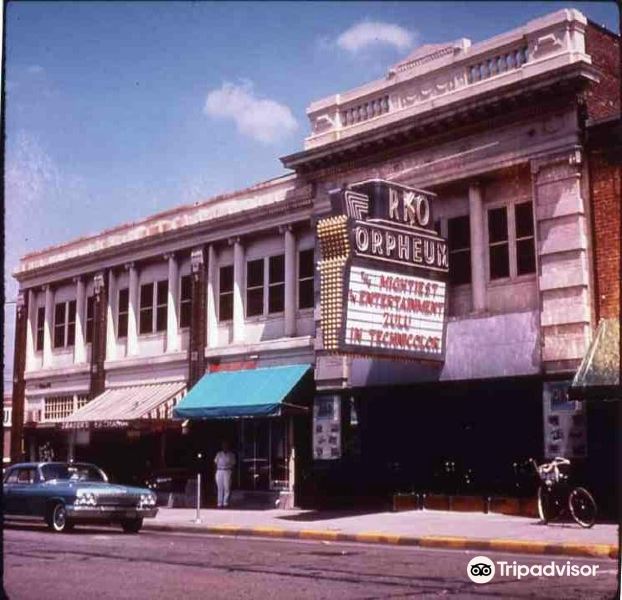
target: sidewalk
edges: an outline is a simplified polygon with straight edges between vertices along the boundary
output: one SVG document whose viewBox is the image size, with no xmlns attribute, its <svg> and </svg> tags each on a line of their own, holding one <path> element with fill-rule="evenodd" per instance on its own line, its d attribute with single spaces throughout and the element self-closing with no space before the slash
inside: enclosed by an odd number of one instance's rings
<svg viewBox="0 0 622 600">
<path fill-rule="evenodd" d="M 614 524 L 596 524 L 592 529 L 584 529 L 573 523 L 542 525 L 537 519 L 496 514 L 468 513 L 420 510 L 404 512 L 360 512 L 350 511 L 201 509 L 201 524 L 194 523 L 196 513 L 194 509 L 178 509 L 160 508 L 156 518 L 144 520 L 144 529 L 150 530 L 267 537 L 392 544 L 482 550 L 496 550 L 521 553 L 618 558 L 618 527 Z"/>
</svg>

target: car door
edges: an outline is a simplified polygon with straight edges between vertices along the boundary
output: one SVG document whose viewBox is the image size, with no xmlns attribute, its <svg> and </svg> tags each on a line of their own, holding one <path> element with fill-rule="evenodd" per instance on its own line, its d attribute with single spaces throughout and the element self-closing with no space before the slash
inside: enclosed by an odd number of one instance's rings
<svg viewBox="0 0 622 600">
<path fill-rule="evenodd" d="M 15 514 L 16 506 L 14 491 L 14 487 L 17 485 L 18 469 L 12 468 L 6 474 L 3 483 L 3 496 L 4 514 Z"/>
<path fill-rule="evenodd" d="M 13 514 L 20 515 L 32 515 L 32 496 L 37 478 L 36 467 L 21 467 L 17 468 L 17 481 L 12 485 L 11 494 L 12 498 L 11 502 Z"/>
</svg>

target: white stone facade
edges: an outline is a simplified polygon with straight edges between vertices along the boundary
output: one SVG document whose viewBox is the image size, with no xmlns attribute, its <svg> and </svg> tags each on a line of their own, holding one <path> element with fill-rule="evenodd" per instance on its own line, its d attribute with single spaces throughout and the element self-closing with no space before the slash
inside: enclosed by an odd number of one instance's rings
<svg viewBox="0 0 622 600">
<path fill-rule="evenodd" d="M 459 118 L 465 107 L 477 112 L 478 104 L 531 89 L 534 107 L 517 105 L 517 117 L 509 122 L 499 116 L 457 137 L 447 133 L 431 144 L 419 143 L 404 152 L 317 173 L 285 176 L 244 190 L 166 212 L 141 221 L 24 256 L 14 274 L 30 296 L 27 342 L 26 395 L 34 408 L 41 397 L 88 392 L 91 349 L 86 340 L 86 298 L 93 295 L 93 275 L 110 268 L 105 369 L 108 386 L 186 379 L 188 366 L 188 331 L 179 326 L 181 278 L 190 273 L 190 251 L 205 247 L 207 315 L 205 358 L 209 360 L 235 361 L 253 357 L 265 365 L 287 362 L 319 362 L 326 385 L 363 386 L 370 383 L 371 362 L 323 357 L 318 307 L 298 309 L 298 252 L 315 248 L 314 221 L 328 212 L 328 190 L 345 183 L 381 178 L 434 191 L 438 196 L 433 210 L 442 234 L 447 237 L 449 218 L 467 217 L 470 227 L 471 274 L 468 283 L 451 286 L 447 360 L 439 376 L 411 364 L 384 368 L 374 383 L 415 382 L 437 377 L 445 381 L 573 372 L 586 351 L 594 323 L 587 173 L 583 159 L 578 107 L 570 102 L 537 110 L 539 88 L 574 69 L 571 76 L 596 81 L 583 39 L 587 21 L 577 10 L 562 10 L 476 45 L 467 40 L 423 47 L 389 71 L 385 79 L 311 103 L 308 112 L 311 129 L 304 151 L 288 160 L 294 169 L 305 160 L 305 153 L 329 152 L 339 144 L 361 145 L 362 136 L 382 135 L 402 123 L 424 121 L 442 109 L 446 118 Z M 283 254 L 285 263 L 285 303 L 283 312 L 246 317 L 246 262 Z M 166 330 L 140 335 L 140 289 L 143 284 L 167 280 Z M 491 279 L 489 211 L 506 207 L 508 275 Z M 536 269 L 523 275 L 518 266 L 519 238 L 515 206 L 532 202 Z M 75 346 L 53 348 L 53 308 L 58 302 L 76 300 Z M 218 318 L 219 267 L 233 265 L 233 318 L 224 322 Z M 120 289 L 129 289 L 127 337 L 118 337 Z M 38 308 L 46 307 L 42 349 L 37 349 Z M 264 302 L 269 284 L 265 279 Z"/>
</svg>

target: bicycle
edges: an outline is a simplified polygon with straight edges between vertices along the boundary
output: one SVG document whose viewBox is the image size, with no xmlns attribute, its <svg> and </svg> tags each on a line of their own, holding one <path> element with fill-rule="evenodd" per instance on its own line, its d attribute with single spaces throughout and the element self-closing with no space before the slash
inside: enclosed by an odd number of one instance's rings
<svg viewBox="0 0 622 600">
<path fill-rule="evenodd" d="M 568 510 L 573 519 L 582 527 L 589 528 L 593 526 L 596 520 L 597 508 L 596 502 L 588 490 L 582 487 L 571 487 L 569 474 L 571 464 L 569 460 L 561 457 L 556 457 L 550 462 L 538 466 L 534 459 L 530 459 L 541 481 L 537 494 L 538 511 L 541 521 L 545 524 L 562 516 Z"/>
</svg>

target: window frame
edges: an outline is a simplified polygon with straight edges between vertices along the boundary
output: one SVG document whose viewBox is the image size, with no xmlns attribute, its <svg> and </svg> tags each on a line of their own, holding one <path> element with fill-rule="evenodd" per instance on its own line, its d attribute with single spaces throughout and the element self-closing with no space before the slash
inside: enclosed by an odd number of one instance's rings
<svg viewBox="0 0 622 600">
<path fill-rule="evenodd" d="M 266 261 L 266 257 L 261 257 L 259 258 L 247 258 L 245 262 L 245 273 L 244 314 L 245 320 L 250 320 L 264 317 L 266 313 Z M 249 287 L 248 283 L 249 267 L 251 263 L 260 263 L 262 271 L 261 276 L 261 283 L 256 285 Z M 251 315 L 248 312 L 250 303 L 249 302 L 249 292 L 254 292 L 260 290 L 261 292 L 261 311 Z"/>
<path fill-rule="evenodd" d="M 180 274 L 179 283 L 179 289 L 178 306 L 179 310 L 178 319 L 178 326 L 180 330 L 185 330 L 190 328 L 192 320 L 192 273 Z M 183 286 L 184 280 L 189 281 L 189 294 L 188 298 L 184 298 L 183 293 Z M 188 323 L 183 325 L 182 320 L 183 322 L 184 309 L 187 305 L 188 309 Z"/>
<path fill-rule="evenodd" d="M 285 253 L 278 253 L 266 257 L 266 263 L 264 269 L 264 278 L 266 290 L 264 295 L 265 313 L 266 316 L 284 315 L 286 298 L 285 297 L 285 282 L 286 278 L 285 261 Z M 271 281 L 271 260 L 282 258 L 282 279 L 277 281 Z M 277 288 L 282 290 L 282 309 L 271 311 L 270 307 L 273 290 L 277 289 Z M 265 276 L 267 271 L 267 277 Z"/>
<path fill-rule="evenodd" d="M 448 274 L 448 283 L 453 287 L 464 286 L 468 286 L 472 285 L 472 262 L 473 258 L 471 241 L 470 218 L 470 213 L 465 214 L 445 218 L 446 228 L 446 233 L 445 237 L 447 241 L 448 255 L 450 267 L 450 270 Z M 468 227 L 468 246 L 457 248 L 459 249 L 451 249 L 450 232 L 450 221 L 451 221 L 456 219 L 465 219 Z M 452 255 L 459 254 L 468 254 L 469 268 L 468 281 L 457 283 L 452 282 L 450 277 L 452 260 Z"/>
<path fill-rule="evenodd" d="M 315 307 L 315 292 L 316 294 L 315 277 L 316 264 L 315 257 L 315 250 L 314 246 L 309 248 L 299 248 L 296 257 L 296 308 L 298 311 L 313 310 Z M 313 266 L 312 273 L 310 276 L 301 277 L 300 269 L 301 259 L 301 255 L 306 252 L 310 252 L 312 257 L 312 262 Z M 313 289 L 312 298 L 312 302 L 311 306 L 307 306 L 301 307 L 301 285 L 311 280 Z"/>
<path fill-rule="evenodd" d="M 125 339 L 128 337 L 129 323 L 129 287 L 125 287 L 123 288 L 119 288 L 117 294 L 117 318 L 116 322 L 117 328 L 116 332 L 117 336 L 117 339 Z M 121 292 L 125 292 L 127 296 L 127 307 L 123 311 L 121 304 Z M 125 321 L 125 332 L 123 335 L 121 332 L 121 317 L 124 317 Z"/>
<path fill-rule="evenodd" d="M 230 323 L 233 319 L 233 302 L 235 282 L 235 273 L 233 264 L 224 264 L 218 266 L 218 294 L 217 319 L 218 323 Z M 231 269 L 231 290 L 222 291 L 222 271 L 225 269 Z M 222 306 L 223 297 L 230 297 L 231 305 L 231 318 L 221 318 Z"/>
<path fill-rule="evenodd" d="M 524 195 L 510 200 L 495 201 L 485 205 L 484 209 L 485 227 L 484 225 L 485 263 L 486 284 L 490 286 L 501 285 L 516 281 L 522 281 L 535 278 L 538 272 L 536 238 L 536 226 L 534 214 L 534 206 L 533 199 L 529 196 Z M 508 235 L 509 276 L 490 279 L 490 245 L 488 223 L 488 214 L 490 210 L 494 210 L 502 207 L 506 208 Z M 532 236 L 534 248 L 534 271 L 528 273 L 518 274 L 518 266 L 516 224 L 516 205 L 531 202 L 532 206 L 533 236 Z M 525 236 L 519 239 L 527 239 Z"/>
<path fill-rule="evenodd" d="M 166 334 L 167 330 L 168 292 L 168 279 L 158 279 L 139 283 L 138 314 L 138 336 L 160 335 Z M 143 313 L 151 312 L 151 325 L 149 331 L 142 331 Z M 143 288 L 151 286 L 151 293 L 146 295 L 150 297 L 150 303 L 143 305 Z M 158 303 L 158 292 L 161 287 L 166 288 L 166 302 L 162 303 Z M 164 328 L 158 328 L 158 312 L 164 310 Z"/>
<path fill-rule="evenodd" d="M 45 306 L 38 306 L 37 309 L 36 319 L 35 336 L 35 352 L 42 352 L 44 347 L 45 339 Z"/>
<path fill-rule="evenodd" d="M 75 347 L 76 308 L 76 299 L 70 299 L 54 303 L 54 320 L 52 328 L 53 332 L 52 339 L 52 346 L 54 350 L 60 350 Z M 63 316 L 61 324 L 57 320 L 57 314 L 59 307 L 63 307 Z M 57 332 L 61 332 L 62 338 L 62 342 L 57 344 Z M 70 335 L 71 328 L 73 325 L 73 336 Z M 73 321 L 71 318 L 73 311 Z"/>
</svg>

